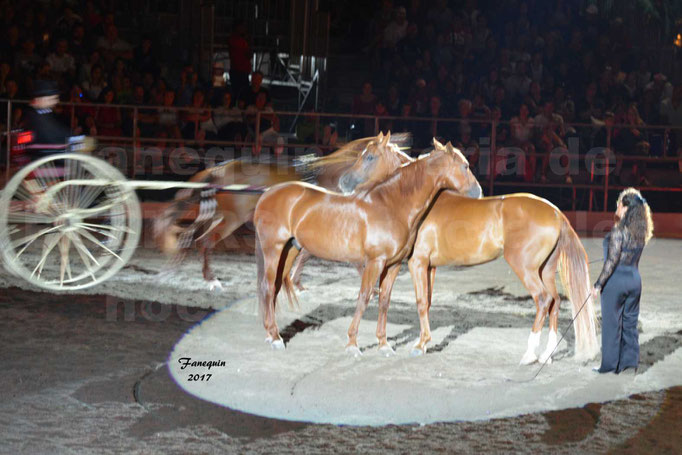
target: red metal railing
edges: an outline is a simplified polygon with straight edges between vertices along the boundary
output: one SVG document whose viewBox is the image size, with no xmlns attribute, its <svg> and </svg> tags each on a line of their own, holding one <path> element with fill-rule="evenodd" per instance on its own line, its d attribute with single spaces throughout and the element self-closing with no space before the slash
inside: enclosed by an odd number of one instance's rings
<svg viewBox="0 0 682 455">
<path fill-rule="evenodd" d="M 479 137 L 473 148 L 479 148 L 479 158 L 483 158 L 489 165 L 479 168 L 479 179 L 487 184 L 487 194 L 494 195 L 496 187 L 555 188 L 572 189 L 574 209 L 576 202 L 576 190 L 587 190 L 589 194 L 588 210 L 592 211 L 598 192 L 603 194 L 602 210 L 606 210 L 609 191 L 620 190 L 625 187 L 610 183 L 614 155 L 622 162 L 676 166 L 681 157 L 673 156 L 667 145 L 671 132 L 677 132 L 682 141 L 682 128 L 675 128 L 668 125 L 638 126 L 639 129 L 655 133 L 660 139 L 659 156 L 643 155 L 636 156 L 611 153 L 611 135 L 607 135 L 606 152 L 593 154 L 588 161 L 586 153 L 562 152 L 567 159 L 585 160 L 585 167 L 589 175 L 589 181 L 585 183 L 534 182 L 500 181 L 495 168 L 500 150 L 508 149 L 513 146 L 498 144 L 497 127 L 510 125 L 509 121 L 449 118 L 379 116 L 329 113 L 303 113 L 282 111 L 272 112 L 255 111 L 251 124 L 251 133 L 241 141 L 200 138 L 201 124 L 196 116 L 194 122 L 192 139 L 180 138 L 145 137 L 140 135 L 140 111 L 155 113 L 173 111 L 179 113 L 210 112 L 212 118 L 216 109 L 166 106 L 108 105 L 79 103 L 61 103 L 59 107 L 70 118 L 73 125 L 79 108 L 112 108 L 127 113 L 131 123 L 131 134 L 124 136 L 96 136 L 102 147 L 113 145 L 125 147 L 131 158 L 122 169 L 128 177 L 135 178 L 143 145 L 163 143 L 168 147 L 160 153 L 169 153 L 172 147 L 194 147 L 205 150 L 210 147 L 221 147 L 258 154 L 265 145 L 289 149 L 315 150 L 325 153 L 337 147 L 335 142 L 323 139 L 330 129 L 335 129 L 335 135 L 348 139 L 378 132 L 388 126 L 406 122 L 417 129 L 438 132 L 445 130 L 455 131 L 463 125 L 483 127 L 490 132 L 490 137 Z M 11 148 L 14 134 L 12 128 L 15 107 L 26 105 L 27 101 L 0 100 L 0 106 L 5 103 L 7 123 L 4 134 L 7 151 Z M 266 117 L 271 124 L 273 115 L 279 119 L 278 143 L 268 143 L 264 137 L 269 131 L 262 128 Z M 313 128 L 312 141 L 302 141 L 292 132 L 303 121 Z M 543 163 L 550 158 L 551 152 L 523 151 L 524 158 Z M 682 186 L 647 186 L 646 191 L 671 192 L 682 192 Z M 594 131 L 600 127 L 590 124 L 573 123 L 564 125 L 578 131 Z M 10 178 L 9 153 L 6 154 L 5 177 Z M 629 127 L 626 125 L 614 125 L 614 129 Z M 596 172 L 598 164 L 605 172 Z"/>
</svg>

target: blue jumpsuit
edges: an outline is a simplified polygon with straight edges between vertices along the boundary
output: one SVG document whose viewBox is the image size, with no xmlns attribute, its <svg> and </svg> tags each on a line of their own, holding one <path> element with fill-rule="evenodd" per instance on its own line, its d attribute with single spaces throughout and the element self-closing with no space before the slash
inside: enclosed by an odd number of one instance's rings
<svg viewBox="0 0 682 455">
<path fill-rule="evenodd" d="M 636 242 L 628 230 L 620 226 L 616 226 L 605 238 L 603 242 L 605 263 L 595 286 L 601 288 L 602 330 L 602 361 L 599 373 L 612 372 L 619 373 L 628 368 L 637 368 L 639 360 L 639 346 L 637 325 L 641 292 L 641 279 L 638 269 L 638 265 L 644 245 Z"/>
</svg>

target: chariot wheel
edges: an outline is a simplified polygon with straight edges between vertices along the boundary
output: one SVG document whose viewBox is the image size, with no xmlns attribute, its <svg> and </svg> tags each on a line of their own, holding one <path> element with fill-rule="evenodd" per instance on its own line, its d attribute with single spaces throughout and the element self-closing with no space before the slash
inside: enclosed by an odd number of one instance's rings
<svg viewBox="0 0 682 455">
<path fill-rule="evenodd" d="M 75 290 L 92 286 L 111 277 L 126 264 L 134 252 L 139 240 L 142 228 L 140 204 L 133 188 L 126 185 L 125 177 L 116 169 L 105 161 L 83 154 L 57 154 L 38 160 L 23 168 L 9 180 L 0 197 L 0 249 L 5 267 L 8 271 L 39 287 L 52 290 Z"/>
</svg>

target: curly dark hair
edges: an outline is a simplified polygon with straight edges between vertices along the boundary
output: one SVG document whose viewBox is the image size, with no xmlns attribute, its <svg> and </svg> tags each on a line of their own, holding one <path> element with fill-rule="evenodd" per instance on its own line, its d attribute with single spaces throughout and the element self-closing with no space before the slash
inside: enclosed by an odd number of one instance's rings
<svg viewBox="0 0 682 455">
<path fill-rule="evenodd" d="M 649 205 L 638 190 L 634 188 L 627 188 L 620 193 L 617 202 L 628 208 L 623 218 L 619 221 L 619 225 L 628 230 L 637 242 L 646 244 L 653 235 L 653 222 Z"/>
</svg>

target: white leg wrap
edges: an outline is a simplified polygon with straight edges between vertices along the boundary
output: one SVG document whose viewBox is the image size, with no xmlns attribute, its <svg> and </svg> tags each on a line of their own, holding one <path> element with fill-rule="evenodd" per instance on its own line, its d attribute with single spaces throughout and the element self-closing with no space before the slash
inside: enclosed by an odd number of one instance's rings
<svg viewBox="0 0 682 455">
<path fill-rule="evenodd" d="M 558 338 L 556 331 L 550 330 L 549 332 L 548 339 L 545 351 L 540 355 L 539 360 L 542 363 L 546 362 L 551 363 L 551 356 L 556 347 Z"/>
<path fill-rule="evenodd" d="M 541 331 L 536 332 L 538 333 L 531 332 L 528 339 L 527 351 L 522 358 L 520 364 L 523 365 L 527 365 L 533 363 L 537 360 L 537 356 L 535 352 L 538 346 L 539 346 Z"/>
</svg>

